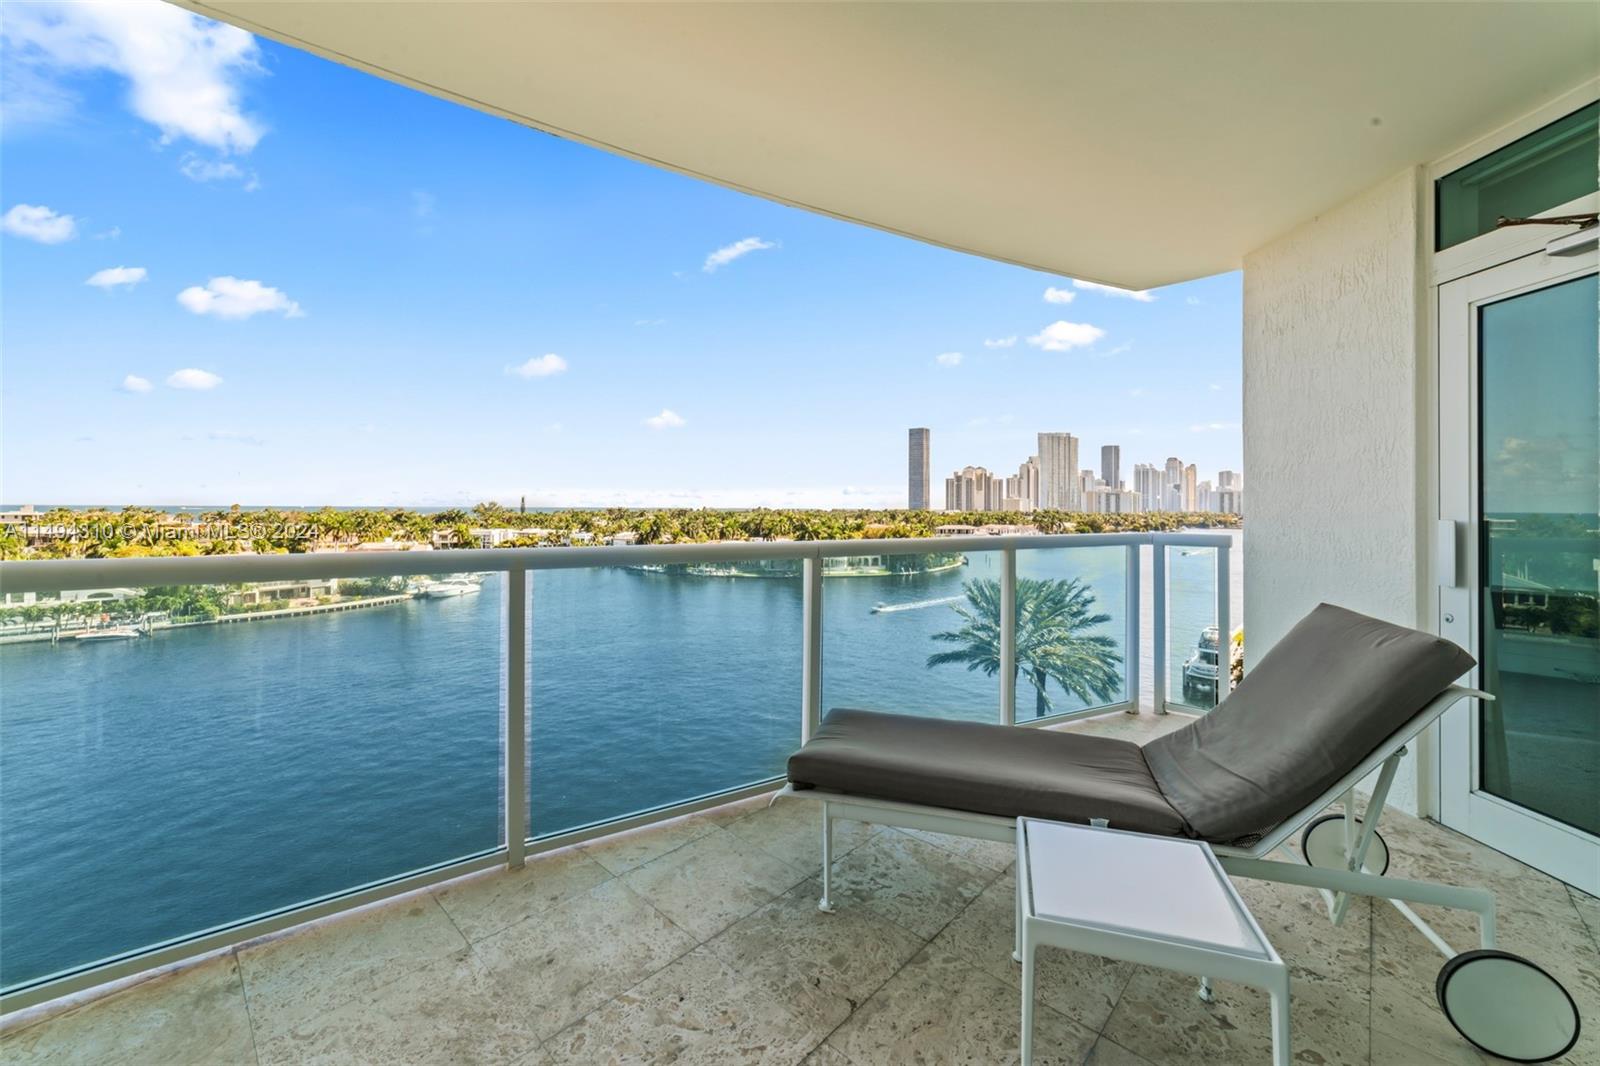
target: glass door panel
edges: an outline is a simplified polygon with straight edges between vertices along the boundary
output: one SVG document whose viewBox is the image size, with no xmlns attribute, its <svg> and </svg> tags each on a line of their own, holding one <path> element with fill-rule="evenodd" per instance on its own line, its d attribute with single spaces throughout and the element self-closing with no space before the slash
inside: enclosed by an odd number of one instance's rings
<svg viewBox="0 0 1600 1066">
<path fill-rule="evenodd" d="M 1496 699 L 1466 702 L 1446 714 L 1439 733 L 1438 812 L 1442 822 L 1590 893 L 1600 892 L 1600 523 L 1600 255 L 1555 256 L 1539 251 L 1447 283 L 1438 289 L 1440 536 L 1454 535 L 1464 563 L 1452 569 L 1450 551 L 1436 551 L 1439 633 L 1473 652 L 1479 662 L 1470 680 Z"/>
<path fill-rule="evenodd" d="M 1479 538 L 1480 656 L 1484 687 L 1498 698 L 1479 707 L 1479 789 L 1591 834 L 1600 835 L 1600 531 L 1600 333 L 1596 330 L 1600 288 L 1592 274 L 1479 306 Z"/>
</svg>

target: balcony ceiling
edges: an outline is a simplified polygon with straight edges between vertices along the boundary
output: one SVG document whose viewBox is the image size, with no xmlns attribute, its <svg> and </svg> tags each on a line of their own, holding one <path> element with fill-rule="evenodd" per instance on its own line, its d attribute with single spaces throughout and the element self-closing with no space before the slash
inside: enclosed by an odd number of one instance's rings
<svg viewBox="0 0 1600 1066">
<path fill-rule="evenodd" d="M 1000 260 L 1130 288 L 1145 288 L 1237 268 L 1244 254 L 1408 165 L 1429 162 L 1586 80 L 1600 70 L 1600 21 L 1588 3 L 1085 3 L 1032 5 L 353 2 L 285 3 L 280 0 L 180 0 L 192 9 L 367 71 L 549 132 L 789 204 Z"/>
</svg>

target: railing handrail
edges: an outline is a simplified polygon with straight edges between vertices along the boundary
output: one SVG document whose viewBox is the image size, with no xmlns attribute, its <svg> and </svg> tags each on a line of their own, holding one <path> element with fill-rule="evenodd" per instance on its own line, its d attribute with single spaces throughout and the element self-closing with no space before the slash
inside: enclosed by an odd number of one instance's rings
<svg viewBox="0 0 1600 1066">
<path fill-rule="evenodd" d="M 1099 546 L 1158 545 L 1228 548 L 1232 543 L 1231 532 L 1152 532 L 974 535 L 947 537 L 837 540 L 739 541 L 655 545 L 324 552 L 272 555 L 166 556 L 102 559 L 25 560 L 0 562 L 0 592 L 37 594 L 96 588 L 210 584 L 319 578 L 396 577 L 454 573 L 568 569 L 606 566 L 682 564 L 961 552 L 1050 549 Z"/>
</svg>

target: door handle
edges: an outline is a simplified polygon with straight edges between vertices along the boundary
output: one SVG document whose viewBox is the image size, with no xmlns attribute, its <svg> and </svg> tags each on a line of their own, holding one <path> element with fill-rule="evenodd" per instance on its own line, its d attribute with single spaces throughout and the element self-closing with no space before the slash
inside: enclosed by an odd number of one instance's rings
<svg viewBox="0 0 1600 1066">
<path fill-rule="evenodd" d="M 1437 585 L 1442 588 L 1454 588 L 1459 586 L 1458 545 L 1458 523 L 1449 519 L 1439 519 L 1436 525 L 1435 550 Z"/>
</svg>

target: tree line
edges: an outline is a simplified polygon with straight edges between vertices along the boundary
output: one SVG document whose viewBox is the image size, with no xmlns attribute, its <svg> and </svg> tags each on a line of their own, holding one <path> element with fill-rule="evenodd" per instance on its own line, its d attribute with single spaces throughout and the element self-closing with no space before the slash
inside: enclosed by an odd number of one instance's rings
<svg viewBox="0 0 1600 1066">
<path fill-rule="evenodd" d="M 177 514 L 153 508 L 130 506 L 119 510 L 57 508 L 40 512 L 25 524 L 0 526 L 0 558 L 96 558 L 302 552 L 386 541 L 432 544 L 442 548 L 477 547 L 476 529 L 530 530 L 503 540 L 501 546 L 532 547 L 603 540 L 628 532 L 645 544 L 781 539 L 830 540 L 933 537 L 942 525 L 1025 524 L 1043 533 L 1165 531 L 1187 528 L 1231 528 L 1240 524 L 1239 516 L 1215 513 L 1098 514 L 1049 510 L 1022 514 L 1011 512 L 937 512 L 896 509 L 755 509 L 623 508 L 522 511 L 489 501 L 471 508 L 428 511 L 400 508 L 243 509 L 238 506 L 199 514 Z"/>
</svg>

